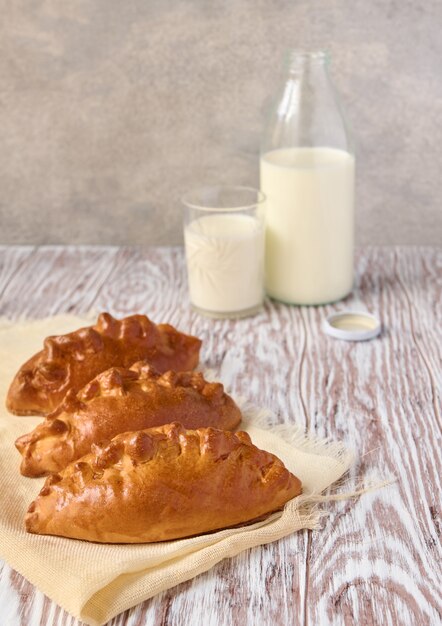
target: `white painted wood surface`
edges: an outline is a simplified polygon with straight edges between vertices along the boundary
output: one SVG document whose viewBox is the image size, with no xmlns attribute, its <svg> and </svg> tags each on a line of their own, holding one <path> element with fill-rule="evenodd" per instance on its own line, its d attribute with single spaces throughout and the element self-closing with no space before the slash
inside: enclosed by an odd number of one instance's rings
<svg viewBox="0 0 442 626">
<path fill-rule="evenodd" d="M 331 306 L 296 308 L 269 301 L 257 317 L 236 321 L 208 321 L 192 312 L 188 303 L 182 249 L 139 249 L 84 247 L 6 248 L 0 248 L 0 315 L 15 319 L 22 317 L 40 317 L 67 311 L 77 313 L 106 310 L 117 315 L 143 311 L 156 321 L 169 322 L 204 339 L 202 359 L 206 366 L 214 368 L 229 389 L 275 411 L 275 423 L 298 421 L 314 432 L 342 439 L 361 453 L 345 487 L 353 487 L 361 476 L 398 476 L 397 484 L 354 500 L 327 504 L 328 514 L 321 531 L 300 533 L 225 561 L 201 576 L 160 595 L 111 620 L 112 626 L 203 624 L 213 626 L 249 625 L 340 625 L 344 624 L 429 625 L 442 623 L 441 479 L 442 455 L 441 365 L 442 361 L 442 252 L 434 248 L 373 248 L 360 251 L 357 260 L 357 283 L 353 294 L 345 301 Z M 79 626 L 77 622 L 6 565 L 0 563 L 0 624 L 6 626 Z M 321 330 L 322 317 L 343 307 L 364 308 L 380 316 L 384 329 L 380 338 L 364 343 L 345 343 L 326 337 Z"/>
</svg>

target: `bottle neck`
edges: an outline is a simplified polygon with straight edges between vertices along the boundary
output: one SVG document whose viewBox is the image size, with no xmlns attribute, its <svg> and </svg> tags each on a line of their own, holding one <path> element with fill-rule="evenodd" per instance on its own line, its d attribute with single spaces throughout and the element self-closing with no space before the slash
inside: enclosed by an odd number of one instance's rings
<svg viewBox="0 0 442 626">
<path fill-rule="evenodd" d="M 290 75 L 298 75 L 307 72 L 326 72 L 330 59 L 329 54 L 325 51 L 320 50 L 316 51 L 311 51 L 289 50 L 286 57 L 286 66 L 287 70 Z"/>
<path fill-rule="evenodd" d="M 351 141 L 333 84 L 328 72 L 329 56 L 325 51 L 309 51 L 289 50 L 286 55 L 286 66 L 284 86 L 276 101 L 263 138 L 262 147 L 263 152 L 288 147 L 330 147 L 352 152 Z"/>
</svg>

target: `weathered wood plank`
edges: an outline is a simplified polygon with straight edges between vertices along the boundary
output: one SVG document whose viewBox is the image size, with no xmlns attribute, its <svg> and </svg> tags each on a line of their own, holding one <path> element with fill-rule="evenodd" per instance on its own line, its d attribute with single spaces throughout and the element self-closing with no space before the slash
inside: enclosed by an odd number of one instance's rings
<svg viewBox="0 0 442 626">
<path fill-rule="evenodd" d="M 421 354 L 427 351 L 424 343 L 418 351 L 412 329 L 409 302 L 397 278 L 397 255 L 405 265 L 401 251 L 371 250 L 364 253 L 364 271 L 360 273 L 358 295 L 363 305 L 379 314 L 385 326 L 383 336 L 373 341 L 357 344 L 318 340 L 306 352 L 306 364 L 302 388 L 311 418 L 310 427 L 320 433 L 343 438 L 365 454 L 354 470 L 350 487 L 358 476 L 377 468 L 384 474 L 398 476 L 397 485 L 362 497 L 354 504 L 343 502 L 333 507 L 333 524 L 327 524 L 324 532 L 314 534 L 310 555 L 309 624 L 379 624 L 440 624 L 442 608 L 442 550 L 433 518 L 435 507 L 442 502 L 442 492 L 439 478 L 442 461 L 439 430 L 432 400 L 432 382 Z M 424 259 L 415 252 L 409 257 L 415 274 L 414 303 L 423 313 L 415 323 L 416 334 L 429 332 L 435 340 L 438 331 L 424 331 L 428 320 L 436 314 L 427 300 L 428 283 Z M 320 310 L 305 311 L 309 337 L 319 337 Z M 431 286 L 433 298 L 437 284 Z"/>
<path fill-rule="evenodd" d="M 2 298 L 5 290 L 17 273 L 21 265 L 27 260 L 32 257 L 36 249 L 32 246 L 14 247 L 0 246 L 0 302 Z"/>
<path fill-rule="evenodd" d="M 400 478 L 396 486 L 357 499 L 329 505 L 330 514 L 321 532 L 299 534 L 224 562 L 203 575 L 142 604 L 111 621 L 112 626 L 148 624 L 175 625 L 186 623 L 226 625 L 244 623 L 277 624 L 428 624 L 442 621 L 441 522 L 441 430 L 437 412 L 440 408 L 442 259 L 438 249 L 368 249 L 359 254 L 357 287 L 348 301 L 333 306 L 301 309 L 268 302 L 263 312 L 253 318 L 236 321 L 206 320 L 189 310 L 182 250 L 174 249 L 45 248 L 2 264 L 4 251 L 0 250 L 0 287 L 4 278 L 4 297 L 0 299 L 0 313 L 11 317 L 48 315 L 60 311 L 83 312 L 106 309 L 118 315 L 139 311 L 198 335 L 204 340 L 203 362 L 216 370 L 230 389 L 276 411 L 276 422 L 300 421 L 316 433 L 343 439 L 360 450 L 363 455 L 349 478 L 350 488 L 358 477 L 375 471 Z M 7 597 L 12 624 L 78 625 L 5 564 L 0 571 L 0 598 Z M 380 316 L 386 329 L 380 338 L 363 344 L 339 342 L 322 335 L 321 322 L 324 314 L 345 306 L 366 308 Z"/>
<path fill-rule="evenodd" d="M 90 311 L 93 301 L 113 267 L 114 259 L 117 253 L 117 248 L 60 246 L 50 247 L 45 246 L 29 256 L 18 266 L 14 278 L 6 286 L 0 300 L 0 315 L 11 318 L 28 317 L 37 318 L 62 312 Z"/>
<path fill-rule="evenodd" d="M 411 336 L 420 356 L 422 365 L 427 369 L 431 384 L 433 406 L 442 431 L 442 400 L 441 396 L 442 382 L 442 342 L 440 338 L 440 330 L 442 326 L 442 255 L 440 250 L 428 248 L 422 256 L 420 264 L 415 264 L 416 248 L 409 248 L 396 251 L 396 270 L 399 284 L 406 298 L 409 314 Z"/>
</svg>

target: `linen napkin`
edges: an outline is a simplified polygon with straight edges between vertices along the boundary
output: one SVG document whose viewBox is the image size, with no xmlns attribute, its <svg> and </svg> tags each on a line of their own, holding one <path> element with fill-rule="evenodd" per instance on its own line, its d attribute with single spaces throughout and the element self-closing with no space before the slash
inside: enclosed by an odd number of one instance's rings
<svg viewBox="0 0 442 626">
<path fill-rule="evenodd" d="M 100 626 L 121 612 L 163 591 L 206 571 L 224 558 L 232 557 L 244 550 L 276 540 L 301 529 L 317 528 L 320 515 L 315 505 L 316 496 L 340 478 L 352 464 L 353 454 L 340 443 L 308 438 L 299 426 L 285 426 L 266 431 L 258 426 L 268 423 L 269 413 L 240 399 L 236 399 L 245 416 L 241 428 L 249 433 L 255 445 L 276 454 L 303 483 L 303 495 L 290 501 L 283 510 L 257 523 L 181 540 L 151 544 L 129 545 L 98 544 L 55 537 L 26 534 L 23 519 L 27 508 L 42 486 L 44 479 L 29 479 L 19 473 L 20 456 L 13 444 L 17 437 L 31 430 L 41 421 L 42 417 L 17 417 L 9 414 L 4 406 L 7 389 L 18 368 L 42 346 L 43 339 L 49 335 L 66 333 L 92 322 L 75 316 L 58 316 L 45 319 L 18 323 L 0 322 L 0 556 L 39 589 L 73 616 L 93 626 Z"/>
</svg>

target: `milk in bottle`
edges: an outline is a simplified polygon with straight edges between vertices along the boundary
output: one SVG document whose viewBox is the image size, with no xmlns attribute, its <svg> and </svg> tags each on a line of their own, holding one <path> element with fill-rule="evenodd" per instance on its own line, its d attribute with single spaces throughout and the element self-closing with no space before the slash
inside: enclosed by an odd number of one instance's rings
<svg viewBox="0 0 442 626">
<path fill-rule="evenodd" d="M 295 52 L 289 53 L 287 75 L 282 94 L 278 99 L 264 133 L 260 163 L 260 186 L 267 198 L 266 213 L 265 287 L 269 296 L 285 302 L 302 305 L 321 304 L 341 299 L 351 291 L 353 279 L 354 217 L 354 183 L 355 163 L 348 134 L 327 70 L 328 56 L 322 52 Z"/>
</svg>

